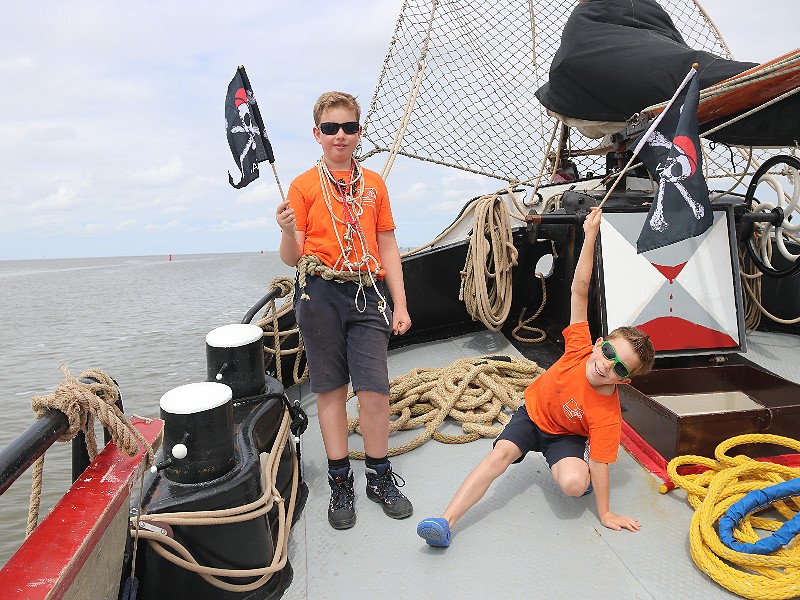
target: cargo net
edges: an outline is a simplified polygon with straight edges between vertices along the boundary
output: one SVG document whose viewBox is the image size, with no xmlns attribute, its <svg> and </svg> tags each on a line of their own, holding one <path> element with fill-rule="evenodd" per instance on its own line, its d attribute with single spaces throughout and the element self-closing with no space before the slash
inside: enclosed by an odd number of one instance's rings
<svg viewBox="0 0 800 600">
<path fill-rule="evenodd" d="M 514 184 L 537 180 L 547 153 L 546 176 L 558 149 L 558 141 L 546 152 L 557 125 L 533 94 L 548 79 L 550 63 L 560 43 L 560 35 L 575 0 L 487 2 L 481 4 L 468 0 L 407 0 L 404 4 L 365 123 L 363 158 L 390 152 L 396 144 L 396 154 L 492 177 Z M 732 59 L 730 51 L 712 23 L 692 0 L 664 0 L 660 1 L 690 46 Z M 745 178 L 767 154 L 760 150 L 751 153 L 704 140 L 708 178 L 725 177 L 747 184 Z M 567 149 L 580 174 L 605 174 L 605 150 L 573 128 L 569 133 Z M 387 159 L 383 175 L 392 167 Z M 399 130 L 404 134 L 399 142 L 395 139 Z"/>
</svg>

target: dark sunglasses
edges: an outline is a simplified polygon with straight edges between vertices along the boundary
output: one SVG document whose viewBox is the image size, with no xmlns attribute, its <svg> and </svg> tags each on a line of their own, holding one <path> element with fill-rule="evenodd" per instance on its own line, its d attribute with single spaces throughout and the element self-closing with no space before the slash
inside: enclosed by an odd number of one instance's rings
<svg viewBox="0 0 800 600">
<path fill-rule="evenodd" d="M 602 354 L 605 359 L 614 361 L 613 370 L 616 375 L 622 379 L 630 378 L 630 371 L 618 356 L 617 352 L 613 345 L 608 341 L 604 341 L 601 346 L 601 350 Z"/>
<path fill-rule="evenodd" d="M 324 122 L 319 124 L 319 130 L 326 135 L 333 135 L 337 134 L 340 128 L 344 130 L 344 133 L 350 135 L 358 133 L 360 126 L 359 122 L 356 121 L 352 122 L 339 123 L 335 122 Z"/>
</svg>

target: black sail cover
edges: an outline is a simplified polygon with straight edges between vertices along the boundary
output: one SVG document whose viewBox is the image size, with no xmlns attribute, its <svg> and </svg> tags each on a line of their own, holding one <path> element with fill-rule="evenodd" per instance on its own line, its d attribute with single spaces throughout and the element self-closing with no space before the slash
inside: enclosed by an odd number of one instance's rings
<svg viewBox="0 0 800 600">
<path fill-rule="evenodd" d="M 757 63 L 727 60 L 708 52 L 690 48 L 676 28 L 667 12 L 654 0 L 584 0 L 576 5 L 563 30 L 560 46 L 551 63 L 548 82 L 537 90 L 536 96 L 547 109 L 568 117 L 593 121 L 625 121 L 636 113 L 648 107 L 670 99 L 694 62 L 699 64 L 699 82 L 702 89 L 754 67 Z M 740 145 L 773 146 L 794 146 L 794 140 L 800 139 L 800 94 L 796 94 L 709 136 L 715 141 Z M 709 130 L 718 123 L 711 122 L 701 125 L 701 131 Z"/>
</svg>

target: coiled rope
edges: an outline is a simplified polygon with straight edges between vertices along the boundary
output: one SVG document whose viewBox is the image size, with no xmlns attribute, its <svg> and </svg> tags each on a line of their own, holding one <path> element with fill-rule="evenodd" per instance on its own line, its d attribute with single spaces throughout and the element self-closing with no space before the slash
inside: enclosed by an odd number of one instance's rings
<svg viewBox="0 0 800 600">
<path fill-rule="evenodd" d="M 483 437 L 495 437 L 522 402 L 522 391 L 545 370 L 535 363 L 522 357 L 487 355 L 457 360 L 449 366 L 440 368 L 417 368 L 390 381 L 390 415 L 397 415 L 396 419 L 390 421 L 389 434 L 402 430 L 410 430 L 420 427 L 425 428 L 416 438 L 405 444 L 389 449 L 388 456 L 394 456 L 413 450 L 431 439 L 448 444 L 468 443 Z M 447 435 L 437 431 L 448 416 L 462 423 L 463 435 Z M 361 434 L 359 419 L 348 416 L 348 432 Z M 351 459 L 364 460 L 364 452 L 352 450 L 349 454 Z"/>
<path fill-rule="evenodd" d="M 264 342 L 265 363 L 269 363 L 274 357 L 276 368 L 276 377 L 287 387 L 292 384 L 284 381 L 282 371 L 282 356 L 295 354 L 292 374 L 294 383 L 300 383 L 308 377 L 308 365 L 306 364 L 302 372 L 300 371 L 304 350 L 302 335 L 296 322 L 291 329 L 281 330 L 279 324 L 279 319 L 293 310 L 294 285 L 292 278 L 282 276 L 274 278 L 270 284 L 268 289 L 279 288 L 280 294 L 267 303 L 261 317 L 255 324 L 264 331 L 263 337 L 269 339 Z M 293 348 L 285 347 L 288 337 L 295 334 L 298 336 L 297 346 Z M 277 308 L 276 301 L 280 298 L 287 298 L 281 306 Z"/>
<path fill-rule="evenodd" d="M 138 521 L 164 523 L 174 526 L 210 526 L 241 522 L 254 519 L 264 519 L 276 504 L 278 508 L 278 528 L 274 554 L 270 564 L 264 567 L 249 569 L 226 569 L 201 565 L 192 555 L 189 549 L 173 538 L 149 530 L 139 529 L 138 536 L 147 540 L 153 550 L 164 559 L 178 566 L 197 574 L 210 584 L 223 590 L 242 593 L 260 588 L 277 572 L 285 567 L 288 556 L 288 540 L 294 513 L 299 483 L 299 471 L 295 447 L 291 443 L 293 472 L 290 497 L 288 507 L 284 511 L 284 500 L 276 486 L 277 475 L 281 462 L 282 451 L 289 437 L 291 420 L 288 410 L 284 410 L 282 421 L 270 452 L 262 455 L 262 496 L 254 502 L 238 507 L 217 510 L 188 512 L 142 514 Z M 219 577 L 236 578 L 246 578 L 259 577 L 255 581 L 245 584 L 234 584 L 223 581 Z"/>
<path fill-rule="evenodd" d="M 94 429 L 94 420 L 96 416 L 103 426 L 107 429 L 118 448 L 129 457 L 136 455 L 140 444 L 147 450 L 149 465 L 154 461 L 154 452 L 151 446 L 142 435 L 130 422 L 116 405 L 119 395 L 118 387 L 110 376 L 98 369 L 90 369 L 80 374 L 80 378 L 94 380 L 94 383 L 84 383 L 75 378 L 63 364 L 59 367 L 65 378 L 51 394 L 31 397 L 31 405 L 38 419 L 49 409 L 57 409 L 67 416 L 70 428 L 56 441 L 63 442 L 71 441 L 79 432 L 84 432 L 86 447 L 91 461 L 99 454 Z M 32 473 L 32 488 L 26 532 L 26 537 L 30 535 L 37 526 L 41 499 L 42 478 L 45 455 L 43 454 L 34 463 Z"/>
<path fill-rule="evenodd" d="M 461 272 L 461 286 L 458 299 L 465 303 L 468 312 L 474 320 L 483 322 L 490 331 L 499 331 L 506 319 L 510 310 L 512 298 L 512 268 L 517 265 L 518 250 L 514 247 L 508 209 L 504 200 L 499 197 L 504 190 L 513 196 L 513 190 L 509 188 L 481 197 L 476 201 L 474 211 L 474 223 L 464 268 Z"/>
<path fill-rule="evenodd" d="M 800 477 L 800 469 L 767 462 L 756 461 L 746 456 L 730 456 L 726 453 L 735 446 L 758 443 L 782 445 L 800 453 L 800 441 L 781 436 L 765 434 L 751 434 L 733 437 L 718 445 L 715 451 L 716 460 L 701 456 L 687 455 L 677 457 L 670 461 L 667 467 L 669 478 L 678 486 L 686 490 L 688 501 L 695 510 L 690 527 L 690 549 L 693 560 L 700 569 L 725 588 L 745 598 L 764 600 L 796 598 L 800 593 L 800 543 L 765 556 L 738 552 L 722 543 L 717 532 L 716 524 L 730 506 L 751 491 Z M 775 531 L 783 524 L 778 520 L 750 515 L 739 524 L 734 534 L 737 540 L 751 543 L 760 539 L 755 530 Z M 787 520 L 793 517 L 800 508 L 800 497 L 789 500 L 775 502 L 773 506 Z M 678 468 L 685 465 L 696 465 L 708 468 L 705 472 L 680 476 Z"/>
<path fill-rule="evenodd" d="M 518 341 L 524 343 L 538 343 L 546 339 L 546 332 L 540 328 L 531 326 L 530 323 L 540 315 L 546 304 L 547 298 L 545 276 L 537 272 L 536 277 L 541 280 L 542 292 L 542 300 L 540 306 L 537 311 L 528 318 L 523 318 L 528 307 L 523 307 L 518 318 L 518 324 L 513 330 L 511 335 Z M 531 334 L 535 334 L 534 338 Z"/>
</svg>

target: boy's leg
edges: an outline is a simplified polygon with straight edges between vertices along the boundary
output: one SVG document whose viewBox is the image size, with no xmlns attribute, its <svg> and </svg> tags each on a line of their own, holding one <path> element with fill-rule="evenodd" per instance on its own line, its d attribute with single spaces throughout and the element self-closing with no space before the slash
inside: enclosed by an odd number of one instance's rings
<svg viewBox="0 0 800 600">
<path fill-rule="evenodd" d="M 367 481 L 366 492 L 369 499 L 381 504 L 385 515 L 399 520 L 413 515 L 413 505 L 397 488 L 405 485 L 405 481 L 393 472 L 390 462 L 387 457 L 388 449 L 389 414 L 389 395 L 371 391 L 361 390 L 357 392 L 359 403 L 359 417 L 366 456 L 365 467 Z"/>
<path fill-rule="evenodd" d="M 354 504 L 354 484 L 352 471 L 349 465 L 348 453 L 346 401 L 347 385 L 335 390 L 317 394 L 318 416 L 329 467 L 328 472 L 328 480 L 331 491 L 331 497 L 328 509 L 328 519 L 331 526 L 336 529 L 348 529 L 354 526 L 356 519 Z"/>
<path fill-rule="evenodd" d="M 428 518 L 421 521 L 417 527 L 417 532 L 429 545 L 442 547 L 446 547 L 450 545 L 452 526 L 473 506 L 481 499 L 493 481 L 506 470 L 509 465 L 521 457 L 523 453 L 515 443 L 502 439 L 498 439 L 493 448 L 470 473 L 461 485 L 445 511 L 441 518 Z"/>
<path fill-rule="evenodd" d="M 348 456 L 348 429 L 347 422 L 346 401 L 348 386 L 345 385 L 337 389 L 327 392 L 317 394 L 317 402 L 319 423 L 327 458 L 333 460 L 344 458 Z"/>
<path fill-rule="evenodd" d="M 522 456 L 522 451 L 512 442 L 502 439 L 497 441 L 496 445 L 481 461 L 466 478 L 459 488 L 448 506 L 442 515 L 448 522 L 451 529 L 464 514 L 482 498 L 493 481 L 505 471 L 507 467 Z"/>
<path fill-rule="evenodd" d="M 362 390 L 357 392 L 359 404 L 359 419 L 364 444 L 365 454 L 372 457 L 382 457 L 387 455 L 388 449 L 389 415 L 389 399 L 388 395 L 370 391 Z M 345 418 L 345 431 L 347 430 L 346 417 Z"/>
</svg>

